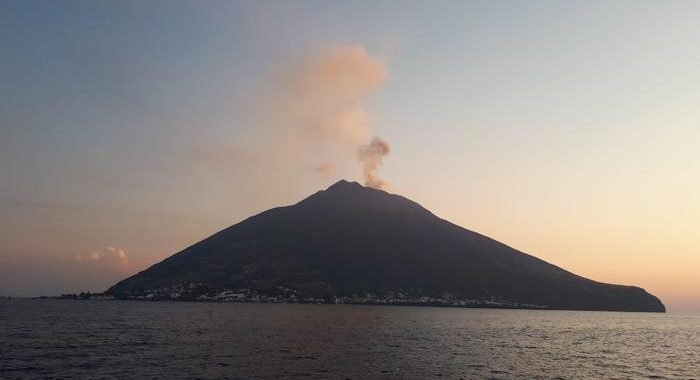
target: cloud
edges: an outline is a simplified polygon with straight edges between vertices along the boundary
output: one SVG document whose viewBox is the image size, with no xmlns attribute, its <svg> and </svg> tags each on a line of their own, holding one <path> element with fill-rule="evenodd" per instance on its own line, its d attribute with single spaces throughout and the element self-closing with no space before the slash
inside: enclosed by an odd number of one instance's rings
<svg viewBox="0 0 700 380">
<path fill-rule="evenodd" d="M 330 178 L 334 175 L 335 169 L 333 165 L 328 163 L 324 163 L 314 168 L 314 171 L 326 179 Z"/>
<path fill-rule="evenodd" d="M 93 251 L 86 254 L 79 254 L 75 256 L 75 261 L 90 263 L 97 263 L 105 265 L 116 265 L 127 269 L 129 265 L 129 258 L 125 251 L 122 249 L 110 246 L 108 246 L 99 250 Z"/>
</svg>

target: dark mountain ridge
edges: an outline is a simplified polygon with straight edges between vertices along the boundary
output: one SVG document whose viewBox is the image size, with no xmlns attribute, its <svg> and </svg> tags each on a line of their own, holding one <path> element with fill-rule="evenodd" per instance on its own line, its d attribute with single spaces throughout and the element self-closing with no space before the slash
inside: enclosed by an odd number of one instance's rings
<svg viewBox="0 0 700 380">
<path fill-rule="evenodd" d="M 418 204 L 401 196 L 362 186 L 353 182 L 341 181 L 293 205 L 270 209 L 221 231 L 113 286 L 107 292 L 116 296 L 143 297 L 160 289 L 181 289 L 185 283 L 247 297 L 251 293 L 290 301 L 306 299 L 363 301 L 370 303 L 388 299 L 397 300 L 387 303 L 416 303 L 420 300 L 466 306 L 483 306 L 534 307 L 552 309 L 664 312 L 665 308 L 658 298 L 637 287 L 606 284 L 583 278 L 489 238 L 439 218 Z"/>
</svg>

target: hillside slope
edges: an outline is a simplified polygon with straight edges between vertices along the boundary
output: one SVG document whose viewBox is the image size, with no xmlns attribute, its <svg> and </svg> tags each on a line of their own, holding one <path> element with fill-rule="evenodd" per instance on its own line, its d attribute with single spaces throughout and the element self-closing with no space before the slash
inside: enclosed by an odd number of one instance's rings
<svg viewBox="0 0 700 380">
<path fill-rule="evenodd" d="M 445 295 L 459 299 L 507 301 L 512 304 L 535 305 L 542 308 L 584 310 L 666 311 L 660 300 L 638 287 L 605 284 L 581 277 L 484 236 L 440 219 L 418 204 L 403 197 L 341 180 L 324 191 L 320 191 L 292 206 L 275 208 L 249 218 L 189 247 L 142 272 L 119 282 L 107 291 L 112 294 L 134 294 L 184 283 L 202 284 L 215 289 L 253 289 L 260 294 L 274 294 L 281 289 L 305 297 L 339 297 L 370 293 L 383 294 L 400 292 L 414 296 Z"/>
</svg>

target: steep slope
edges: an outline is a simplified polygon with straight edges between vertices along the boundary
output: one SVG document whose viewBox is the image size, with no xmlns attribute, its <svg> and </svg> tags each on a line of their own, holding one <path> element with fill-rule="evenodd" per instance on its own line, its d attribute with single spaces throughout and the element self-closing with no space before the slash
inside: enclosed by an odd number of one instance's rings
<svg viewBox="0 0 700 380">
<path fill-rule="evenodd" d="M 112 294 L 127 294 L 168 287 L 183 283 L 195 283 L 221 289 L 253 289 L 262 294 L 274 294 L 278 288 L 290 289 L 304 296 L 331 297 L 372 292 L 404 292 L 423 295 L 440 295 L 449 292 L 451 297 L 475 300 L 498 300 L 558 309 L 646 311 L 664 311 L 663 303 L 640 288 L 600 283 L 578 276 L 484 236 L 440 219 L 416 203 L 400 196 L 365 187 L 353 182 L 340 181 L 324 191 L 320 191 L 294 205 L 271 209 L 230 227 L 168 258 L 146 270 L 120 282 L 107 291 Z"/>
</svg>

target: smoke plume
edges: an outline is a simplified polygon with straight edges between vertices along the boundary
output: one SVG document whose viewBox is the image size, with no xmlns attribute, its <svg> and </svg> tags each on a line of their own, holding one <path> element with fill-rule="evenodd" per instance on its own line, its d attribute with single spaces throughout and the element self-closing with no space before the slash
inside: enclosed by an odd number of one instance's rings
<svg viewBox="0 0 700 380">
<path fill-rule="evenodd" d="M 376 174 L 383 157 L 389 152 L 388 144 L 379 138 L 373 139 L 365 104 L 369 97 L 377 91 L 387 76 L 386 62 L 381 58 L 372 57 L 360 46 L 337 46 L 322 50 L 282 67 L 270 89 L 267 93 L 274 102 L 266 112 L 267 131 L 274 134 L 265 138 L 265 145 L 270 147 L 269 141 L 279 141 L 280 147 L 273 147 L 266 160 L 272 159 L 284 166 L 299 164 L 307 171 L 327 180 L 336 175 L 342 175 L 348 165 L 356 161 L 352 158 L 359 156 L 364 168 L 365 185 L 385 189 L 386 183 Z"/>
<path fill-rule="evenodd" d="M 363 164 L 363 173 L 365 182 L 365 186 L 381 189 L 385 189 L 388 185 L 385 181 L 378 177 L 377 172 L 378 168 L 382 165 L 383 158 L 390 153 L 390 149 L 389 144 L 385 141 L 378 137 L 374 137 L 369 144 L 360 147 L 358 157 Z"/>
</svg>

